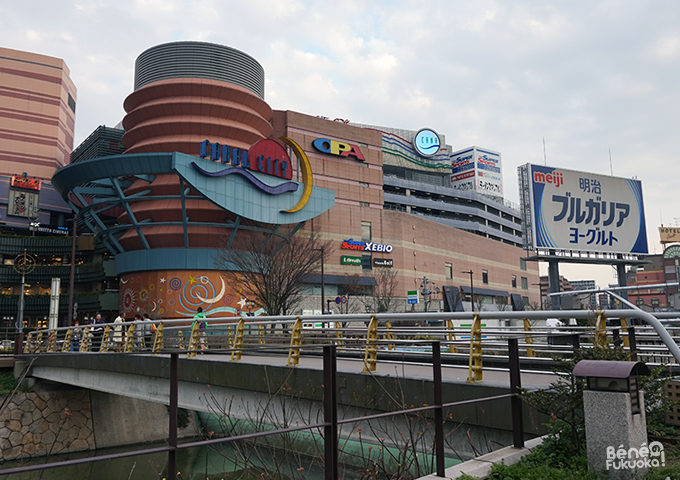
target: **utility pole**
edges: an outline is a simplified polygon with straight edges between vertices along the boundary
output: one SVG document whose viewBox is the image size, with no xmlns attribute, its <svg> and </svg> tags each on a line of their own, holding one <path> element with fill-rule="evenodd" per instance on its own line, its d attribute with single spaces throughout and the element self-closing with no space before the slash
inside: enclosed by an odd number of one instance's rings
<svg viewBox="0 0 680 480">
<path fill-rule="evenodd" d="M 75 265 L 76 244 L 77 222 L 77 215 L 74 213 L 73 218 L 72 244 L 71 257 L 70 273 L 69 286 L 69 299 L 67 319 L 66 326 L 70 327 L 73 321 L 74 293 Z"/>
<path fill-rule="evenodd" d="M 463 271 L 460 273 L 467 274 L 470 276 L 470 291 L 471 311 L 475 312 L 474 311 L 474 292 L 473 277 L 473 273 L 475 273 L 471 270 L 467 271 Z"/>
</svg>

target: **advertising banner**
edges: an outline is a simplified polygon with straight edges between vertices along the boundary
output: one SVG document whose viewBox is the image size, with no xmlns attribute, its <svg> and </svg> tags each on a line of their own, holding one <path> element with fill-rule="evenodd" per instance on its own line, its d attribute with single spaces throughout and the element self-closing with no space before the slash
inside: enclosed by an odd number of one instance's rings
<svg viewBox="0 0 680 480">
<path fill-rule="evenodd" d="M 503 187 L 501 163 L 501 153 L 481 148 L 475 146 L 460 150 L 452 153 L 452 164 L 451 187 L 458 190 L 474 190 L 480 193 L 496 196 L 503 196 Z"/>
<path fill-rule="evenodd" d="M 558 249 L 585 252 L 647 254 L 648 250 L 641 181 L 528 164 L 519 168 L 522 182 L 523 212 L 531 217 L 524 220 L 532 227 L 528 237 L 530 248 Z"/>
</svg>

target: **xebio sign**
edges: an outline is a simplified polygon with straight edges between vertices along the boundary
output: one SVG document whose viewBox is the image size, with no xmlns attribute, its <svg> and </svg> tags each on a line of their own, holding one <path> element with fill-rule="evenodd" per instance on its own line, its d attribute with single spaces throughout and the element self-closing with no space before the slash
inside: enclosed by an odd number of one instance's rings
<svg viewBox="0 0 680 480">
<path fill-rule="evenodd" d="M 333 155 L 346 157 L 353 156 L 359 161 L 366 161 L 358 146 L 347 143 L 322 138 L 318 138 L 312 142 L 313 147 L 320 152 Z"/>
</svg>

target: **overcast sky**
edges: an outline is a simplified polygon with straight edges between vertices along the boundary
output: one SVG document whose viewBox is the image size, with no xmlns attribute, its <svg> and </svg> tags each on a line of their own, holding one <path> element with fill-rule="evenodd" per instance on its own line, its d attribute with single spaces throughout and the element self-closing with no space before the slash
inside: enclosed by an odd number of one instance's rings
<svg viewBox="0 0 680 480">
<path fill-rule="evenodd" d="M 678 202 L 680 136 L 677 131 L 680 101 L 680 3 L 673 1 L 451 1 L 341 1 L 255 0 L 239 1 L 119 0 L 45 1 L 0 2 L 0 45 L 63 58 L 78 89 L 76 146 L 100 124 L 115 125 L 124 117 L 122 102 L 133 89 L 134 60 L 146 48 L 173 40 L 199 40 L 228 45 L 250 54 L 263 65 L 266 77 L 266 100 L 273 108 L 407 129 L 434 128 L 456 149 L 476 145 L 502 152 L 505 197 L 518 202 L 516 167 L 524 163 L 544 163 L 543 137 L 548 165 L 610 175 L 609 149 L 613 175 L 642 180 L 651 253 L 661 253 L 657 227 L 680 222 Z M 595 278 L 601 286 L 615 280 L 609 268 L 562 267 L 562 272 L 571 279 Z"/>
</svg>

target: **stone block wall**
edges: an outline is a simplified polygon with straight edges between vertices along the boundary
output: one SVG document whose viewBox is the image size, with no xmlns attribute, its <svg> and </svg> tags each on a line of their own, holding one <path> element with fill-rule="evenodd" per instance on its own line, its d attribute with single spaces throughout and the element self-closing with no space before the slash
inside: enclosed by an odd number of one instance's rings
<svg viewBox="0 0 680 480">
<path fill-rule="evenodd" d="M 23 457 L 82 451 L 95 448 L 90 393 L 86 390 L 16 393 L 7 406 L 0 414 L 0 454 L 3 461 L 18 459 Z M 0 404 L 4 402 L 5 397 L 0 397 Z"/>
</svg>

